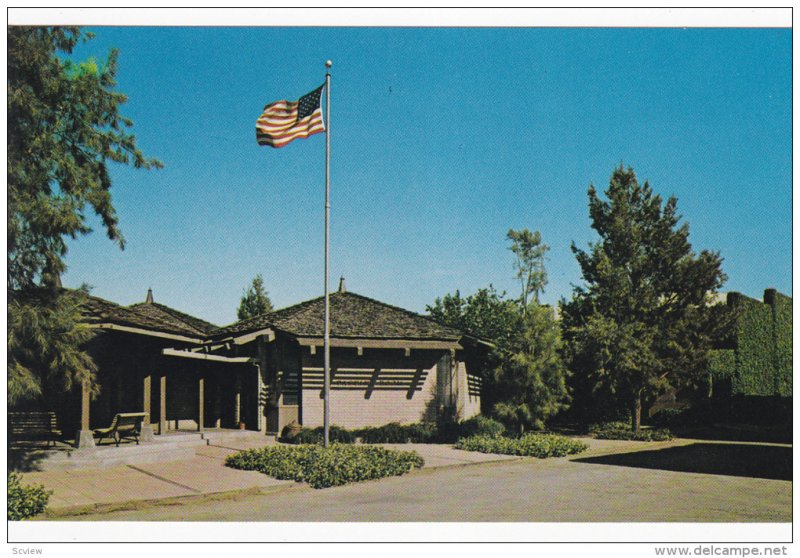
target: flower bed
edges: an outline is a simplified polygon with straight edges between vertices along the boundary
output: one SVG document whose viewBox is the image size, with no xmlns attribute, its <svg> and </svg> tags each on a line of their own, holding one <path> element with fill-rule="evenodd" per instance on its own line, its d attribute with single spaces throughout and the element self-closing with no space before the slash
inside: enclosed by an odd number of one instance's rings
<svg viewBox="0 0 800 558">
<path fill-rule="evenodd" d="M 540 458 L 555 457 L 560 457 L 585 451 L 588 447 L 585 443 L 563 436 L 548 434 L 528 434 L 517 438 L 512 438 L 501 436 L 491 436 L 481 435 L 458 439 L 454 447 L 463 450 L 512 455 L 531 456 Z"/>
<path fill-rule="evenodd" d="M 317 445 L 273 446 L 243 451 L 228 457 L 225 462 L 227 466 L 238 469 L 258 471 L 278 479 L 306 482 L 314 488 L 321 488 L 342 485 L 347 483 L 401 475 L 424 465 L 424 461 L 416 452 L 391 450 L 376 446 L 333 444 L 327 448 Z"/>
</svg>

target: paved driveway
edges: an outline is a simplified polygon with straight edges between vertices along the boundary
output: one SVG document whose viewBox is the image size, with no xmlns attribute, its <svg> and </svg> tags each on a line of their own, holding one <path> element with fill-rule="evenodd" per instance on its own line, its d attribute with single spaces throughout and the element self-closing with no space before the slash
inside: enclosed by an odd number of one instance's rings
<svg viewBox="0 0 800 558">
<path fill-rule="evenodd" d="M 406 476 L 319 490 L 302 487 L 270 494 L 250 495 L 223 501 L 191 501 L 184 505 L 115 512 L 70 518 L 74 520 L 259 521 L 419 521 L 638 522 L 791 522 L 791 446 L 744 444 L 713 444 L 678 441 L 665 444 L 595 443 L 590 451 L 582 456 L 542 460 L 531 458 L 418 471 Z M 756 456 L 764 454 L 770 458 L 742 468 L 715 466 L 731 456 Z M 629 453 L 632 447 L 647 451 Z"/>
</svg>

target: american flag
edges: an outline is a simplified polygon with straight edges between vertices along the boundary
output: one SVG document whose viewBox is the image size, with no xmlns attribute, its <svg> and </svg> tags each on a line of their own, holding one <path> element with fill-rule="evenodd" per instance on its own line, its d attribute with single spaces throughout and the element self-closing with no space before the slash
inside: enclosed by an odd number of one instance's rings
<svg viewBox="0 0 800 558">
<path fill-rule="evenodd" d="M 266 105 L 263 113 L 258 119 L 256 125 L 256 137 L 259 145 L 266 145 L 276 148 L 283 147 L 295 139 L 300 138 L 306 138 L 314 134 L 325 131 L 321 106 L 321 97 L 325 84 L 302 97 L 297 101 L 290 101 L 282 100 Z"/>
</svg>

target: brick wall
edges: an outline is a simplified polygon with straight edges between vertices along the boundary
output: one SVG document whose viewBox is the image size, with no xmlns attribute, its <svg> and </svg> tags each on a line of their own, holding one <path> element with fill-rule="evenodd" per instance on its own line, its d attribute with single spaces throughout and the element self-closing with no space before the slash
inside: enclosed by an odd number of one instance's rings
<svg viewBox="0 0 800 558">
<path fill-rule="evenodd" d="M 333 376 L 331 395 L 331 424 L 349 428 L 383 425 L 392 422 L 406 423 L 436 420 L 436 364 L 444 353 L 440 351 L 412 351 L 407 357 L 402 349 L 364 349 L 364 355 L 358 356 L 355 349 L 333 349 L 331 357 Z M 314 356 L 306 346 L 303 351 L 301 421 L 306 428 L 323 425 L 322 372 L 322 352 L 319 348 Z"/>
</svg>

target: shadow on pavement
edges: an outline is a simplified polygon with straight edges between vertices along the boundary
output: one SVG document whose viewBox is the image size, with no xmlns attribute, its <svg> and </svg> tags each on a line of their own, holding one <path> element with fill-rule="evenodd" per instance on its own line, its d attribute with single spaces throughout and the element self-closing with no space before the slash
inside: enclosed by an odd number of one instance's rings
<svg viewBox="0 0 800 558">
<path fill-rule="evenodd" d="M 697 443 L 689 445 L 661 449 L 587 458 L 572 459 L 573 462 L 613 465 L 651 469 L 758 478 L 778 480 L 792 480 L 792 448 L 788 447 L 752 444 L 730 444 Z"/>
</svg>

